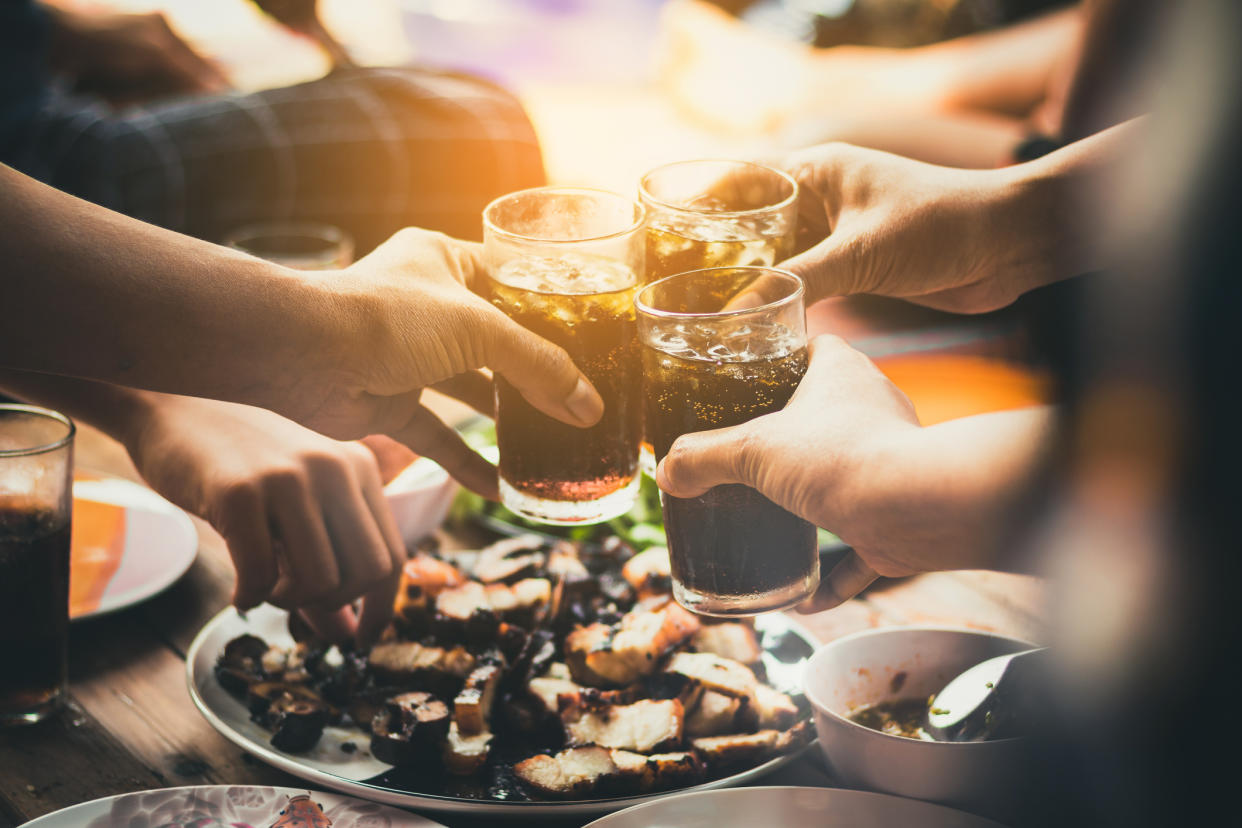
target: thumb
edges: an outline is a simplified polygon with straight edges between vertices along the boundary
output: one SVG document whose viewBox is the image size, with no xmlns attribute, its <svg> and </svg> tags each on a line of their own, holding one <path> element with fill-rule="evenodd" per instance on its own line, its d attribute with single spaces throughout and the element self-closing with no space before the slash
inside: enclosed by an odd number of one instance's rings
<svg viewBox="0 0 1242 828">
<path fill-rule="evenodd" d="M 837 238 L 829 236 L 817 244 L 779 264 L 779 268 L 793 273 L 803 281 L 805 292 L 805 304 L 808 306 L 823 298 L 860 292 L 853 286 L 849 267 L 844 263 L 840 250 L 841 246 Z"/>
<path fill-rule="evenodd" d="M 597 423 L 604 412 L 604 403 L 588 379 L 581 373 L 565 350 L 527 330 L 488 304 L 486 319 L 481 331 L 484 336 L 483 363 L 515 387 L 530 404 L 547 415 L 571 425 L 586 427 Z"/>
<path fill-rule="evenodd" d="M 656 481 L 661 489 L 675 497 L 689 498 L 699 496 L 714 486 L 728 484 L 742 484 L 755 487 L 754 464 L 746 461 L 751 453 L 752 435 L 758 432 L 751 430 L 752 421 L 741 425 L 684 435 L 677 439 L 666 456 L 657 466 Z"/>
</svg>

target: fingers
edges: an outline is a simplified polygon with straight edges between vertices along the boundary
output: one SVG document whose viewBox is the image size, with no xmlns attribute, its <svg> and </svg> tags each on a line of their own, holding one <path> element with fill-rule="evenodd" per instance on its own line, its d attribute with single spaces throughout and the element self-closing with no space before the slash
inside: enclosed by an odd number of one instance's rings
<svg viewBox="0 0 1242 828">
<path fill-rule="evenodd" d="M 855 552 L 851 550 L 849 554 L 840 560 L 826 576 L 821 576 L 820 584 L 814 596 L 808 601 L 795 607 L 799 613 L 808 614 L 830 609 L 844 603 L 860 593 L 880 576 Z"/>
<path fill-rule="evenodd" d="M 167 71 L 180 89 L 202 92 L 218 92 L 229 88 L 227 79 L 217 65 L 200 55 L 172 29 L 167 20 L 162 14 L 156 13 Z"/>
<path fill-rule="evenodd" d="M 499 497 L 496 468 L 466 444 L 458 433 L 421 405 L 416 405 L 404 426 L 391 433 L 391 437 L 404 443 L 417 453 L 435 460 L 453 477 L 469 489 L 485 497 L 495 500 Z"/>
<path fill-rule="evenodd" d="M 672 496 L 686 498 L 697 497 L 716 485 L 731 484 L 756 485 L 749 460 L 753 452 L 753 441 L 767 424 L 764 417 L 739 426 L 683 435 L 676 440 L 670 450 L 657 467 L 656 480 L 659 487 Z"/>
<path fill-rule="evenodd" d="M 328 642 L 342 642 L 350 640 L 355 634 L 358 624 L 353 607 L 344 606 L 334 609 L 319 609 L 305 608 L 296 610 L 310 626 L 318 638 Z"/>
<path fill-rule="evenodd" d="M 315 476 L 316 498 L 323 505 L 326 523 L 332 540 L 340 576 L 336 589 L 318 597 L 314 603 L 325 608 L 336 608 L 354 600 L 387 580 L 394 571 L 394 554 L 380 529 L 374 510 L 363 494 L 357 472 L 333 458 L 333 469 L 324 471 Z M 373 485 L 378 488 L 378 474 L 372 461 Z"/>
<path fill-rule="evenodd" d="M 267 599 L 270 603 L 283 608 L 302 607 L 316 603 L 337 589 L 341 575 L 322 511 L 311 495 L 310 490 L 297 475 L 292 473 L 281 478 L 273 478 L 269 485 L 268 507 L 269 517 L 280 539 L 283 566 L 280 580 Z"/>
<path fill-rule="evenodd" d="M 225 496 L 224 508 L 216 524 L 225 541 L 237 574 L 232 604 L 239 610 L 245 611 L 253 608 L 264 601 L 277 583 L 279 572 L 263 501 L 257 488 L 250 486 L 237 486 Z"/>
<path fill-rule="evenodd" d="M 406 548 L 384 495 L 381 483 L 374 463 L 368 457 L 359 457 L 357 461 L 362 495 L 369 508 L 382 537 L 390 559 L 391 568 L 387 576 L 381 579 L 364 595 L 356 633 L 356 642 L 359 647 L 365 648 L 375 641 L 390 620 L 406 557 Z"/>
<path fill-rule="evenodd" d="M 549 416 L 571 425 L 582 427 L 594 425 L 603 414 L 604 404 L 598 393 L 563 349 L 526 330 L 499 311 L 488 306 L 489 314 L 482 334 L 484 363 L 514 386 L 530 404 Z"/>
<path fill-rule="evenodd" d="M 482 371 L 469 371 L 430 386 L 437 391 L 465 403 L 479 413 L 489 418 L 495 418 L 495 399 L 493 378 Z"/>
</svg>

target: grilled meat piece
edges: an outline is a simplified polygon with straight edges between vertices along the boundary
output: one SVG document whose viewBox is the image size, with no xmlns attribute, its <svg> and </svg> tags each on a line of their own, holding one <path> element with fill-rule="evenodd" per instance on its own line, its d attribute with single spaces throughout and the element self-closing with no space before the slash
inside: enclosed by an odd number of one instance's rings
<svg viewBox="0 0 1242 828">
<path fill-rule="evenodd" d="M 686 734 L 692 738 L 711 736 L 738 732 L 739 728 L 739 713 L 745 704 L 742 700 L 710 690 L 705 690 L 700 693 L 697 701 L 686 718 Z"/>
<path fill-rule="evenodd" d="M 446 769 L 452 774 L 459 776 L 468 776 L 478 772 L 486 763 L 494 736 L 491 732 L 483 730 L 471 735 L 463 735 L 456 720 L 451 725 L 443 747 L 442 754 Z"/>
<path fill-rule="evenodd" d="M 690 752 L 681 752 L 644 755 L 623 750 L 611 750 L 611 757 L 618 770 L 621 784 L 617 786 L 622 793 L 645 793 L 696 784 L 704 779 L 705 768 L 696 755 Z"/>
<path fill-rule="evenodd" d="M 684 728 L 684 711 L 680 701 L 674 700 L 643 700 L 625 705 L 573 705 L 561 712 L 570 745 L 596 745 L 645 753 L 673 748 L 681 744 Z"/>
<path fill-rule="evenodd" d="M 700 653 L 708 653 L 748 665 L 761 661 L 762 649 L 754 629 L 748 624 L 740 622 L 724 622 L 703 625 L 691 641 L 692 648 Z"/>
<path fill-rule="evenodd" d="M 672 657 L 665 668 L 666 672 L 680 675 L 697 682 L 705 688 L 734 698 L 750 700 L 754 696 L 758 682 L 750 668 L 736 661 L 707 653 L 693 653 L 679 652 Z"/>
<path fill-rule="evenodd" d="M 473 581 L 469 581 L 456 587 L 444 590 L 436 599 L 436 612 L 447 621 L 465 625 L 472 620 L 480 617 L 503 620 L 529 628 L 533 625 L 541 608 L 548 603 L 551 595 L 551 582 L 542 578 L 528 578 L 517 582 L 511 586 L 500 583 L 486 585 Z"/>
<path fill-rule="evenodd" d="M 622 574 L 640 600 L 659 595 L 668 595 L 671 591 L 671 570 L 668 551 L 665 547 L 651 547 L 629 559 L 622 568 Z"/>
<path fill-rule="evenodd" d="M 214 672 L 222 687 L 235 696 L 244 697 L 250 685 L 262 681 L 265 677 L 262 665 L 262 658 L 269 648 L 264 640 L 254 635 L 245 634 L 229 641 L 217 661 Z"/>
<path fill-rule="evenodd" d="M 450 712 L 447 704 L 428 692 L 409 692 L 389 698 L 371 722 L 371 753 L 379 760 L 394 765 L 415 765 L 433 761 L 440 756 L 440 746 L 450 730 Z"/>
<path fill-rule="evenodd" d="M 750 707 L 757 719 L 757 728 L 783 730 L 792 726 L 799 719 L 800 711 L 789 696 L 765 684 L 759 684 Z"/>
<path fill-rule="evenodd" d="M 309 750 L 317 744 L 329 719 L 328 705 L 321 700 L 315 700 L 284 695 L 272 703 L 269 709 L 268 719 L 274 732 L 271 738 L 271 744 L 279 750 L 291 752 L 300 752 Z"/>
<path fill-rule="evenodd" d="M 545 570 L 549 577 L 558 577 L 580 579 L 589 578 L 589 572 L 581 560 L 577 546 L 568 542 L 561 541 L 554 544 L 548 554 Z"/>
<path fill-rule="evenodd" d="M 700 626 L 696 617 L 676 604 L 669 602 L 657 610 L 648 610 L 641 604 L 625 615 L 617 625 L 594 624 L 577 629 L 567 637 L 564 647 L 566 660 L 575 681 L 589 686 L 606 687 L 626 686 L 655 671 L 664 656 L 688 639 Z"/>
<path fill-rule="evenodd" d="M 787 731 L 768 729 L 749 734 L 736 734 L 693 739 L 691 745 L 710 768 L 717 769 L 756 764 L 779 755 L 783 755 L 803 746 L 810 740 L 811 730 L 809 722 L 801 721 Z"/>
<path fill-rule="evenodd" d="M 533 679 L 528 683 L 529 696 L 538 701 L 545 713 L 556 715 L 560 711 L 559 697 L 563 695 L 570 699 L 577 698 L 581 690 L 581 686 L 572 681 L 553 677 L 547 676 Z"/>
<path fill-rule="evenodd" d="M 520 761 L 514 765 L 514 771 L 519 780 L 534 792 L 550 798 L 581 798 L 595 792 L 604 780 L 618 776 L 619 772 L 609 750 L 600 746 L 570 748 L 553 755 L 542 754 Z"/>
<path fill-rule="evenodd" d="M 478 558 L 471 572 L 472 577 L 485 584 L 502 583 L 512 583 L 535 576 L 543 567 L 547 556 L 542 550 L 543 540 L 536 535 L 525 535 L 501 540 L 481 550 Z"/>
<path fill-rule="evenodd" d="M 491 715 L 491 709 L 502 673 L 501 666 L 494 664 L 485 664 L 474 669 L 466 679 L 465 685 L 455 698 L 453 708 L 453 719 L 455 725 L 463 735 L 471 736 L 487 731 Z"/>
<path fill-rule="evenodd" d="M 377 644 L 372 648 L 368 658 L 369 667 L 378 677 L 396 684 L 417 685 L 421 680 L 434 679 L 446 676 L 460 680 L 465 678 L 475 666 L 476 658 L 463 647 L 448 649 L 423 645 L 412 641 L 390 641 Z"/>
</svg>

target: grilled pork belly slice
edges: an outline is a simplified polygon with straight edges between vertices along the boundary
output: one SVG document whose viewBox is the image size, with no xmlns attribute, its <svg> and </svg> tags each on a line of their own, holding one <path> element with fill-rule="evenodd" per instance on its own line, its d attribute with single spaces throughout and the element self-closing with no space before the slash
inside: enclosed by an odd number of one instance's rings
<svg viewBox="0 0 1242 828">
<path fill-rule="evenodd" d="M 712 654 L 748 665 L 761 661 L 762 649 L 756 633 L 750 625 L 739 622 L 725 622 L 721 623 L 703 625 L 692 640 L 691 645 L 697 652 Z"/>
<path fill-rule="evenodd" d="M 746 764 L 751 765 L 792 751 L 806 744 L 810 738 L 810 724 L 804 720 L 786 731 L 768 729 L 749 734 L 736 734 L 692 739 L 693 748 L 709 767 L 720 768 Z"/>
<path fill-rule="evenodd" d="M 738 728 L 738 714 L 745 704 L 742 700 L 710 690 L 706 690 L 700 694 L 698 701 L 686 718 L 685 730 L 687 735 L 693 738 L 712 736 L 737 732 Z"/>
<path fill-rule="evenodd" d="M 550 577 L 560 577 L 576 579 L 589 577 L 589 573 L 586 567 L 582 562 L 576 545 L 568 542 L 558 542 L 553 546 L 548 555 L 545 570 Z"/>
<path fill-rule="evenodd" d="M 517 537 L 501 540 L 481 550 L 478 559 L 471 572 L 472 577 L 485 584 L 504 582 L 511 583 L 534 576 L 544 565 L 546 557 L 542 550 L 543 542 L 539 537 L 532 535 L 525 535 Z"/>
<path fill-rule="evenodd" d="M 708 653 L 691 653 L 681 652 L 675 654 L 665 668 L 666 672 L 680 675 L 697 682 L 707 689 L 736 698 L 750 700 L 754 696 L 758 682 L 750 668 L 739 662 Z"/>
<path fill-rule="evenodd" d="M 704 765 L 692 752 L 683 752 L 643 755 L 623 750 L 611 750 L 611 756 L 623 784 L 616 786 L 628 793 L 640 793 L 686 786 L 699 783 L 704 778 Z"/>
<path fill-rule="evenodd" d="M 549 601 L 551 593 L 551 583 L 545 578 L 530 578 L 519 581 L 511 586 L 500 583 L 485 585 L 474 581 L 470 581 L 440 593 L 436 600 L 436 611 L 450 621 L 467 622 L 476 615 L 491 613 L 504 620 L 528 626 L 533 622 L 537 610 Z"/>
<path fill-rule="evenodd" d="M 668 549 L 656 546 L 635 555 L 628 560 L 622 568 L 622 574 L 640 600 L 657 595 L 668 595 L 671 590 L 671 570 Z"/>
<path fill-rule="evenodd" d="M 450 773 L 460 776 L 469 776 L 480 770 L 486 763 L 493 738 L 493 734 L 485 730 L 471 735 L 463 735 L 456 721 L 451 723 L 443 749 L 443 757 L 446 768 Z"/>
<path fill-rule="evenodd" d="M 604 780 L 617 777 L 619 772 L 609 750 L 596 746 L 571 748 L 552 755 L 537 755 L 514 764 L 514 771 L 519 779 L 536 793 L 553 798 L 568 798 L 581 797 L 596 791 Z"/>
<path fill-rule="evenodd" d="M 413 765 L 433 761 L 440 745 L 450 730 L 451 719 L 448 705 L 431 694 L 424 692 L 408 692 L 389 698 L 372 720 L 370 750 L 375 758 L 393 765 Z"/>
<path fill-rule="evenodd" d="M 574 680 L 587 686 L 608 687 L 627 686 L 652 673 L 667 653 L 683 643 L 697 631 L 700 623 L 695 616 L 670 600 L 658 609 L 649 609 L 641 605 L 630 611 L 615 626 L 596 623 L 577 629 L 566 638 L 564 647 L 566 660 Z"/>
<path fill-rule="evenodd" d="M 502 669 L 497 664 L 484 664 L 474 669 L 467 678 L 464 686 L 454 700 L 454 723 L 464 735 L 470 736 L 487 731 L 497 686 L 502 675 Z"/>
<path fill-rule="evenodd" d="M 475 666 L 476 658 L 463 647 L 448 649 L 423 645 L 410 641 L 390 641 L 377 644 L 372 648 L 368 658 L 369 667 L 383 680 L 396 684 L 414 686 L 426 681 L 441 687 L 447 683 L 444 679 L 451 679 L 458 682 L 467 676 Z"/>
<path fill-rule="evenodd" d="M 594 745 L 646 753 L 675 747 L 681 744 L 684 728 L 684 710 L 680 701 L 672 700 L 642 700 L 626 705 L 573 706 L 562 712 L 569 743 L 575 745 Z"/>
<path fill-rule="evenodd" d="M 582 687 L 573 681 L 547 676 L 532 679 L 528 684 L 528 691 L 531 697 L 538 701 L 545 713 L 554 715 L 558 713 L 560 706 L 558 700 L 561 695 L 571 698 L 577 698 Z"/>
<path fill-rule="evenodd" d="M 758 720 L 758 728 L 783 730 L 793 725 L 799 717 L 799 710 L 789 696 L 765 684 L 758 684 L 751 707 Z"/>
</svg>

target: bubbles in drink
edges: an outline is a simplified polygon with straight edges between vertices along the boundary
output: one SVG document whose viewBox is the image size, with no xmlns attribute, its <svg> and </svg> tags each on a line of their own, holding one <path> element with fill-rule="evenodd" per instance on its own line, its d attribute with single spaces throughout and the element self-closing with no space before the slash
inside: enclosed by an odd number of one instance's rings
<svg viewBox="0 0 1242 828">
<path fill-rule="evenodd" d="M 532 256 L 510 260 L 500 267 L 493 277 L 496 281 L 514 288 L 546 294 L 569 295 L 590 295 L 616 292 L 636 285 L 638 280 L 633 270 L 621 262 L 574 252 L 568 252 L 555 256 Z"/>
<path fill-rule="evenodd" d="M 647 345 L 664 353 L 684 359 L 717 363 L 744 362 L 759 359 L 780 359 L 801 348 L 801 340 L 797 333 L 779 322 L 757 322 L 752 319 L 740 319 L 736 322 L 713 318 L 709 323 L 703 324 L 692 321 L 669 321 L 650 333 Z"/>
</svg>

